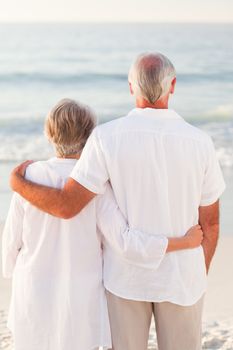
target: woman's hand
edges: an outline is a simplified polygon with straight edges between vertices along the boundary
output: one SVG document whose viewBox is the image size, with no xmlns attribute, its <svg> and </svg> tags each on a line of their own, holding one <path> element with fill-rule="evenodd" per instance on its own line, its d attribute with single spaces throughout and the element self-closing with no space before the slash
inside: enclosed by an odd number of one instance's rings
<svg viewBox="0 0 233 350">
<path fill-rule="evenodd" d="M 187 232 L 184 237 L 184 238 L 186 241 L 188 247 L 191 248 L 195 248 L 200 246 L 203 240 L 203 233 L 202 229 L 200 225 L 196 225 L 192 227 L 187 231 Z"/>
</svg>

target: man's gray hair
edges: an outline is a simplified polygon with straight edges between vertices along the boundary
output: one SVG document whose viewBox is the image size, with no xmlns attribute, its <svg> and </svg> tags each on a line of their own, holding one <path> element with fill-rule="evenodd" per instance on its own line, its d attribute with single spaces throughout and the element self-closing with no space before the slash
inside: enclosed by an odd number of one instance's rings
<svg viewBox="0 0 233 350">
<path fill-rule="evenodd" d="M 152 104 L 168 93 L 172 80 L 176 76 L 176 72 L 174 67 L 170 60 L 165 56 L 160 53 L 145 53 L 138 56 L 136 60 L 132 65 L 129 72 L 129 81 L 131 84 L 135 95 L 142 97 Z"/>
</svg>

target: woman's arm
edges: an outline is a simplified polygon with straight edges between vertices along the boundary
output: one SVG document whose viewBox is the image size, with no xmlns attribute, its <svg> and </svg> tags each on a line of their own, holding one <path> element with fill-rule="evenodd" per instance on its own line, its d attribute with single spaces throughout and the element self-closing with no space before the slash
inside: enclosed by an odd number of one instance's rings
<svg viewBox="0 0 233 350">
<path fill-rule="evenodd" d="M 196 225 L 192 227 L 191 227 L 183 237 L 173 238 L 168 238 L 167 254 L 169 252 L 185 249 L 191 249 L 196 248 L 201 245 L 201 244 L 203 240 L 203 233 L 202 229 L 200 225 Z"/>
<path fill-rule="evenodd" d="M 22 242 L 23 222 L 24 210 L 22 202 L 22 198 L 17 194 L 14 194 L 12 198 L 11 203 L 6 222 L 4 228 L 2 240 L 2 266 L 3 276 L 6 278 L 11 278 L 13 273 L 16 262 L 17 257 L 21 248 L 23 244 Z"/>
<path fill-rule="evenodd" d="M 104 237 L 104 244 L 109 246 L 124 259 L 133 264 L 145 268 L 156 269 L 159 265 L 167 252 L 198 247 L 202 241 L 202 231 L 198 225 L 191 229 L 185 236 L 177 238 L 168 238 L 162 235 L 147 234 L 138 230 L 129 228 L 126 218 L 124 217 L 119 208 L 112 190 L 110 186 L 107 186 L 106 192 L 97 199 L 97 224 Z"/>
</svg>

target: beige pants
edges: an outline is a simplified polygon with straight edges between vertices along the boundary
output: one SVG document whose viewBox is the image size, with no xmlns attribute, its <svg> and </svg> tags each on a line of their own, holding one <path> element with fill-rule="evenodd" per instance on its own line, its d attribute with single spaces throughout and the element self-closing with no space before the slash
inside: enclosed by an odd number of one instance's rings
<svg viewBox="0 0 233 350">
<path fill-rule="evenodd" d="M 113 350 L 147 350 L 149 334 L 152 316 L 154 314 L 158 346 L 159 350 L 201 350 L 201 323 L 203 304 L 203 297 L 195 304 L 191 306 L 181 306 L 167 302 L 155 303 L 127 300 L 116 296 L 107 291 L 107 296 L 109 313 L 113 345 Z"/>
</svg>

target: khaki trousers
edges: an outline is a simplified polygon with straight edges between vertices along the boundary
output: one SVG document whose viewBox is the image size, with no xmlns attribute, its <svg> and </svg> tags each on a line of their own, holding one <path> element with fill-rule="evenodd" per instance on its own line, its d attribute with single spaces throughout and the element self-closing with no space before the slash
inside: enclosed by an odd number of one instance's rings
<svg viewBox="0 0 233 350">
<path fill-rule="evenodd" d="M 201 350 L 201 322 L 204 296 L 195 304 L 191 306 L 182 306 L 166 302 L 154 303 L 128 300 L 118 297 L 107 291 L 107 297 L 113 346 L 113 350 L 147 350 L 149 334 L 152 317 L 154 315 L 157 336 L 158 350 Z"/>
</svg>

